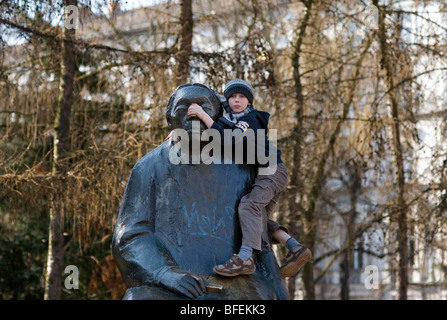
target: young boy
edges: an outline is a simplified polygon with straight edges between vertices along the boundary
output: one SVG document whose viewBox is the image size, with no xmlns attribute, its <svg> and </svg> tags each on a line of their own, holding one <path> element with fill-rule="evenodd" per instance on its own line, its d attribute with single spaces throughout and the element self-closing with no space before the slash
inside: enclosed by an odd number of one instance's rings
<svg viewBox="0 0 447 320">
<path fill-rule="evenodd" d="M 213 270 L 217 274 L 228 277 L 232 277 L 240 275 L 248 275 L 254 273 L 256 269 L 252 256 L 253 252 L 261 252 L 262 234 L 262 209 L 266 208 L 268 216 L 272 213 L 281 195 L 286 188 L 288 181 L 288 171 L 281 158 L 281 151 L 276 149 L 276 163 L 262 165 L 256 160 L 254 165 L 267 171 L 259 171 L 251 190 L 248 194 L 242 197 L 238 209 L 239 219 L 242 232 L 242 244 L 238 254 L 233 255 L 225 264 L 215 266 Z M 218 130 L 224 138 L 224 129 L 231 129 L 236 140 L 238 135 L 242 135 L 246 130 L 253 130 L 254 136 L 257 136 L 257 129 L 264 129 L 265 139 L 263 146 L 259 146 L 256 139 L 250 140 L 255 142 L 257 148 L 264 148 L 261 152 L 265 156 L 271 149 L 266 132 L 268 128 L 269 113 L 257 110 L 253 107 L 254 91 L 249 82 L 239 79 L 233 79 L 225 85 L 224 95 L 231 110 L 216 122 L 197 104 L 192 104 L 188 109 L 188 115 L 198 117 L 207 127 Z M 289 277 L 295 275 L 304 263 L 311 258 L 311 251 L 299 243 L 288 234 L 287 230 L 269 219 L 268 226 L 273 242 L 284 244 L 289 250 L 284 263 L 281 267 L 281 272 L 284 277 Z M 257 154 L 261 151 L 257 150 Z"/>
</svg>

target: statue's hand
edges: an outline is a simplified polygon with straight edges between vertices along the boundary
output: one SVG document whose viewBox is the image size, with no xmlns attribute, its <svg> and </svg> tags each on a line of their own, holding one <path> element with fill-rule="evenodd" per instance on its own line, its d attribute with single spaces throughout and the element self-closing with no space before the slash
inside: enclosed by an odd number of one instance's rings
<svg viewBox="0 0 447 320">
<path fill-rule="evenodd" d="M 185 296 L 189 298 L 197 298 L 201 296 L 206 292 L 206 288 L 204 282 L 202 278 L 190 272 L 185 271 L 166 266 L 158 271 L 155 276 L 155 283 L 159 286 L 164 288 L 172 292 Z"/>
</svg>

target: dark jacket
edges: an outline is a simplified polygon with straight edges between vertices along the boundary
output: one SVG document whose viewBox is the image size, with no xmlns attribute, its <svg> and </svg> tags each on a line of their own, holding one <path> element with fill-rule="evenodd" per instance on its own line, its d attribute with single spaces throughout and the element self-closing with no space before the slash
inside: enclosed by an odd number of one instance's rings
<svg viewBox="0 0 447 320">
<path fill-rule="evenodd" d="M 281 152 L 268 137 L 268 124 L 270 113 L 254 109 L 239 119 L 235 124 L 223 117 L 220 118 L 210 127 L 219 131 L 224 142 L 228 145 L 231 140 L 232 153 L 237 163 L 251 164 L 260 167 L 268 167 L 269 165 L 282 163 Z M 244 150 L 242 155 L 237 151 L 241 148 Z M 263 129 L 260 131 L 257 129 Z"/>
</svg>

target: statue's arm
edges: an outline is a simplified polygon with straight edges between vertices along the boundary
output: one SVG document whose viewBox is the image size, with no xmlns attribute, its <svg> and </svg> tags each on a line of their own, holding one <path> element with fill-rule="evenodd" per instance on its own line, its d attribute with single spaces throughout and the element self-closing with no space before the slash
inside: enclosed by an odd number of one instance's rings
<svg viewBox="0 0 447 320">
<path fill-rule="evenodd" d="M 168 290 L 187 297 L 195 298 L 203 294 L 205 289 L 202 279 L 178 269 L 168 250 L 157 238 L 154 227 L 156 218 L 154 194 L 156 185 L 147 168 L 139 162 L 132 171 L 127 184 L 118 217 L 113 237 L 112 246 L 113 255 L 126 285 L 130 287 L 145 285 L 162 287 Z"/>
<path fill-rule="evenodd" d="M 154 285 L 155 277 L 160 268 L 169 265 L 165 256 L 163 255 L 159 244 L 154 233 L 154 226 L 155 212 L 153 212 L 153 205 L 150 201 L 154 186 L 151 180 L 143 174 L 144 168 L 139 162 L 133 169 L 128 180 L 126 188 L 117 220 L 113 237 L 112 248 L 114 257 L 123 277 L 124 281 L 128 287 L 132 287 L 142 285 Z"/>
</svg>

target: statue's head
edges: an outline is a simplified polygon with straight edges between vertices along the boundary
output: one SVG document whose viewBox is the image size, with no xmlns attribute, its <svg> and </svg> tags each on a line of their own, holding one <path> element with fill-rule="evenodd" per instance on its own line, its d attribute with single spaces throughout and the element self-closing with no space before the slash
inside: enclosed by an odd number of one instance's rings
<svg viewBox="0 0 447 320">
<path fill-rule="evenodd" d="M 171 96 L 167 105 L 166 115 L 168 124 L 172 130 L 181 128 L 189 132 L 192 130 L 192 121 L 200 121 L 201 131 L 205 130 L 206 126 L 197 117 L 188 117 L 188 107 L 193 103 L 200 105 L 210 116 L 215 122 L 223 113 L 223 109 L 219 99 L 214 91 L 202 84 L 195 83 L 193 84 L 185 84 L 178 87 Z"/>
</svg>

